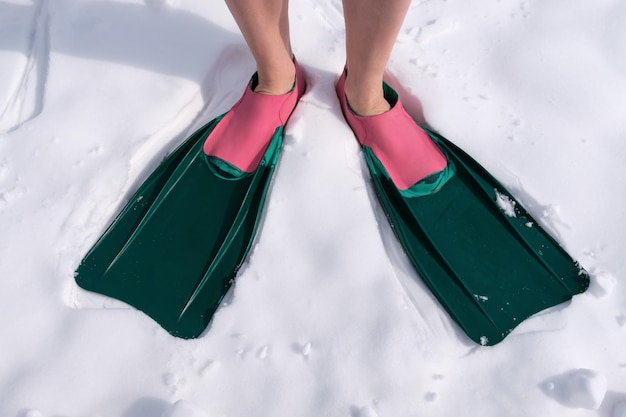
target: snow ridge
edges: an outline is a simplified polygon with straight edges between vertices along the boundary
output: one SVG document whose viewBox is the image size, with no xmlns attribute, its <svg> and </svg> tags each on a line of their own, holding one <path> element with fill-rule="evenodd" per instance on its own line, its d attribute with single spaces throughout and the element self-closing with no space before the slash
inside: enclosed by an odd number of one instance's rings
<svg viewBox="0 0 626 417">
<path fill-rule="evenodd" d="M 43 109 L 45 102 L 46 83 L 48 76 L 50 57 L 50 15 L 48 7 L 49 0 L 42 0 L 35 3 L 34 23 L 26 53 L 28 58 L 20 80 L 5 107 L 0 113 L 0 131 L 5 131 L 9 133 L 40 114 Z"/>
</svg>

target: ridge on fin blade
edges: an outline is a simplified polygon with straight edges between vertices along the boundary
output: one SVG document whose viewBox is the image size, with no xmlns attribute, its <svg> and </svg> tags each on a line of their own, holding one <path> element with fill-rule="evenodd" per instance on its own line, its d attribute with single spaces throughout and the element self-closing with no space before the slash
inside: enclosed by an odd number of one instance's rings
<svg viewBox="0 0 626 417">
<path fill-rule="evenodd" d="M 471 339 L 480 345 L 493 345 L 499 343 L 522 321 L 547 308 L 557 305 L 586 290 L 589 285 L 589 275 L 531 216 L 499 182 L 471 157 L 436 132 L 424 129 L 447 157 L 455 170 L 442 187 L 428 195 L 410 197 L 396 188 L 382 164 L 368 147 L 364 147 L 365 160 L 369 169 L 375 193 L 403 249 L 416 271 L 450 315 Z"/>
<path fill-rule="evenodd" d="M 196 338 L 205 330 L 245 259 L 254 239 L 282 144 L 283 127 L 277 129 L 258 168 L 249 175 L 234 179 L 215 175 L 203 150 L 204 140 L 221 120 L 223 114 L 200 128 L 163 161 L 138 189 L 123 209 L 78 266 L 75 276 L 76 283 L 84 289 L 121 300 L 146 313 L 172 335 L 183 338 Z"/>
</svg>

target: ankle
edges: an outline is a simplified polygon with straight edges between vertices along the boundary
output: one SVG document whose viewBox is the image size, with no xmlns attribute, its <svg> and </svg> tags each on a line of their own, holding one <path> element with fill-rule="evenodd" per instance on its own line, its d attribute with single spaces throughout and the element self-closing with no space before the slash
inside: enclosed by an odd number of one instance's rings
<svg viewBox="0 0 626 417">
<path fill-rule="evenodd" d="M 345 91 L 346 99 L 351 110 L 357 115 L 367 117 L 381 114 L 389 111 L 391 107 L 385 98 L 383 92 L 382 83 L 376 88 L 355 86 L 350 84 L 346 80 Z"/>
<path fill-rule="evenodd" d="M 257 72 L 258 74 L 258 82 L 254 89 L 255 93 L 270 95 L 282 95 L 287 93 L 293 89 L 296 75 L 295 66 L 292 61 L 289 65 L 271 68 L 259 68 Z"/>
</svg>

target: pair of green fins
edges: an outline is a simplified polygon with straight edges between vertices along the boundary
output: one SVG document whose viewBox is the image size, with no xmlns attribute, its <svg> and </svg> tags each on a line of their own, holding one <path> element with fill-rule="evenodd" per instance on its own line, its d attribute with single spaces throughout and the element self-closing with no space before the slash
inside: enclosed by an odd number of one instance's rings
<svg viewBox="0 0 626 417">
<path fill-rule="evenodd" d="M 232 178 L 216 169 L 203 152 L 204 140 L 221 120 L 222 115 L 199 129 L 162 162 L 140 187 L 117 217 L 81 262 L 76 273 L 76 281 L 82 288 L 124 301 L 147 314 L 174 336 L 194 339 L 202 334 L 235 278 L 251 247 L 259 224 L 283 141 L 283 127 L 276 131 L 257 169 L 248 175 Z M 447 157 L 450 176 L 442 187 L 430 194 L 417 197 L 403 196 L 394 185 L 382 165 L 368 147 L 363 150 L 375 192 L 395 234 L 416 271 L 450 315 L 472 340 L 482 345 L 492 345 L 499 342 L 525 319 L 538 312 L 566 301 L 587 289 L 590 277 L 525 210 L 503 186 L 470 156 L 434 131 L 426 130 Z"/>
</svg>

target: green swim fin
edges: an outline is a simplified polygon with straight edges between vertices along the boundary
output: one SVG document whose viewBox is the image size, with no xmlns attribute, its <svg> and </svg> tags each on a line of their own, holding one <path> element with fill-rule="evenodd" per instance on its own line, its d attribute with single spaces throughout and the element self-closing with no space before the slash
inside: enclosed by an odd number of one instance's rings
<svg viewBox="0 0 626 417">
<path fill-rule="evenodd" d="M 118 216 L 81 262 L 74 276 L 79 287 L 121 300 L 146 313 L 173 335 L 184 338 L 195 338 L 204 331 L 242 264 L 255 236 L 282 143 L 283 127 L 277 129 L 257 170 L 234 179 L 228 172 L 220 173 L 218 166 L 208 161 L 203 151 L 204 140 L 224 116 L 220 116 L 199 129 L 161 163 L 136 192 Z"/>
<path fill-rule="evenodd" d="M 448 168 L 426 179 L 408 191 L 399 191 L 389 177 L 382 164 L 368 147 L 364 147 L 365 158 L 370 172 L 375 192 L 396 236 L 415 269 L 445 309 L 472 340 L 483 345 L 493 345 L 501 341 L 526 318 L 547 308 L 557 305 L 586 290 L 589 284 L 589 276 L 529 214 L 501 184 L 471 157 L 437 133 L 426 129 L 430 136 L 448 158 Z"/>
</svg>

